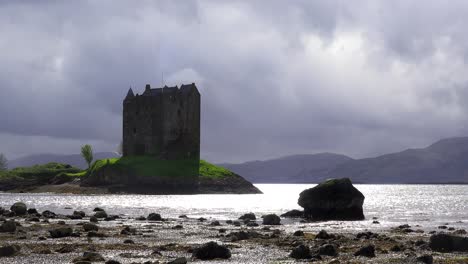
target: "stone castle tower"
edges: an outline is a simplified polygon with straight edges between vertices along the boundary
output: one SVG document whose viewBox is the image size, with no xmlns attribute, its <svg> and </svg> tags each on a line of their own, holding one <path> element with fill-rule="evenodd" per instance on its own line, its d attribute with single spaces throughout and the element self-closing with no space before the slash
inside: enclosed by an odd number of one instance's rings
<svg viewBox="0 0 468 264">
<path fill-rule="evenodd" d="M 179 89 L 177 86 L 152 89 L 149 84 L 146 85 L 145 90 L 141 95 L 134 94 L 130 87 L 128 93 L 123 102 L 123 156 L 147 155 L 151 155 L 161 159 L 194 159 L 198 160 L 200 156 L 200 94 L 194 83 L 186 85 L 182 85 Z"/>
</svg>

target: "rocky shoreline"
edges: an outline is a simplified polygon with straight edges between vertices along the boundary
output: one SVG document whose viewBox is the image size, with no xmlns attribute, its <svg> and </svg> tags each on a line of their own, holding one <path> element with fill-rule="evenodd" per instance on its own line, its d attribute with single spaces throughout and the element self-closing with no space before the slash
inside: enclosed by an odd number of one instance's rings
<svg viewBox="0 0 468 264">
<path fill-rule="evenodd" d="M 236 263 L 307 263 L 312 261 L 318 263 L 468 263 L 468 243 L 465 230 L 439 226 L 430 231 L 424 231 L 415 226 L 403 225 L 377 232 L 364 231 L 354 232 L 341 232 L 331 229 L 325 229 L 321 231 L 314 229 L 315 223 L 299 218 L 287 219 L 300 224 L 297 229 L 291 230 L 286 218 L 270 215 L 262 217 L 253 213 L 239 215 L 239 219 L 222 220 L 218 219 L 190 218 L 190 215 L 182 215 L 177 218 L 166 218 L 156 212 L 146 216 L 134 217 L 107 214 L 104 208 L 90 208 L 86 211 L 75 211 L 69 215 L 60 215 L 47 210 L 40 212 L 21 203 L 17 203 L 8 210 L 0 208 L 0 263 L 90 263 L 94 262 L 109 263 L 180 263 L 209 261 L 213 263 L 225 262 Z"/>
<path fill-rule="evenodd" d="M 234 174 L 233 176 L 218 179 L 206 178 L 200 178 L 200 182 L 197 190 L 190 190 L 186 191 L 178 188 L 170 189 L 163 188 L 163 189 L 154 188 L 154 186 L 145 189 L 145 186 L 137 186 L 131 189 L 127 186 L 113 185 L 91 186 L 83 186 L 79 180 L 62 183 L 48 183 L 31 181 L 25 182 L 18 181 L 6 182 L 5 180 L 0 183 L 0 191 L 15 193 L 45 193 L 68 194 L 82 194 L 86 195 L 101 194 L 152 194 L 156 195 L 161 194 L 259 194 L 262 192 L 251 183 L 240 176 Z"/>
</svg>

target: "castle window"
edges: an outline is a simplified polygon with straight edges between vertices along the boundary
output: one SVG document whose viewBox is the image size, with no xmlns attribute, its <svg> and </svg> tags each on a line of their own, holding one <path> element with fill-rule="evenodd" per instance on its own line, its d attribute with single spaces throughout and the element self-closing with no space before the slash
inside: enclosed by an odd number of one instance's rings
<svg viewBox="0 0 468 264">
<path fill-rule="evenodd" d="M 136 134 L 137 132 L 136 128 L 133 128 L 133 133 Z"/>
<path fill-rule="evenodd" d="M 139 115 L 139 111 L 136 111 L 136 115 Z"/>
</svg>

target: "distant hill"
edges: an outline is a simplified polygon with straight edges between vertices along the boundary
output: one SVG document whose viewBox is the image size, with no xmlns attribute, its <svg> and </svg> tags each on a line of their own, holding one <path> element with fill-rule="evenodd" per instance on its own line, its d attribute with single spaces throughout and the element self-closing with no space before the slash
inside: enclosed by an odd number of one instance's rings
<svg viewBox="0 0 468 264">
<path fill-rule="evenodd" d="M 331 170 L 342 164 L 354 160 L 349 157 L 342 155 L 330 153 L 321 153 L 319 154 L 297 155 L 283 157 L 281 158 L 263 161 L 255 161 L 238 164 L 219 164 L 222 166 L 244 177 L 248 180 L 255 183 L 306 183 L 319 181 L 321 179 Z"/>
<path fill-rule="evenodd" d="M 51 162 L 56 162 L 60 163 L 69 164 L 77 168 L 86 169 L 87 165 L 85 161 L 81 155 L 77 154 L 68 155 L 50 154 L 34 154 L 36 155 L 31 155 L 9 161 L 8 164 L 9 170 L 18 167 L 24 167 L 31 166 L 39 164 L 43 164 Z M 118 157 L 118 154 L 111 152 L 101 152 L 97 153 L 94 153 L 94 159 L 96 160 L 110 158 Z"/>
<path fill-rule="evenodd" d="M 460 137 L 458 138 L 450 138 L 441 140 L 433 144 L 426 148 L 418 149 L 409 149 L 401 152 L 379 156 L 374 158 L 369 158 L 351 161 L 344 164 L 341 164 L 327 174 L 326 177 L 330 178 L 343 177 L 350 177 L 354 182 L 369 183 L 468 183 L 468 137 Z"/>
</svg>

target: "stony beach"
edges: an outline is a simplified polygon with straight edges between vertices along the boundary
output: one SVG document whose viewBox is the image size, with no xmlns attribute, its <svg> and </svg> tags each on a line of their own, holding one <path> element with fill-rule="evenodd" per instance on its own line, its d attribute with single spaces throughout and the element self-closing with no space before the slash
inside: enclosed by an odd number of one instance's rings
<svg viewBox="0 0 468 264">
<path fill-rule="evenodd" d="M 354 232 L 343 232 L 337 229 L 329 228 L 317 229 L 318 224 L 301 218 L 279 217 L 275 215 L 262 216 L 247 212 L 238 219 L 215 219 L 193 218 L 189 215 L 182 215 L 176 218 L 166 218 L 156 212 L 149 215 L 138 217 L 129 217 L 125 215 L 108 215 L 103 208 L 90 208 L 86 211 L 74 211 L 69 215 L 60 215 L 47 210 L 40 212 L 21 203 L 17 203 L 10 208 L 1 209 L 0 230 L 0 263 L 90 263 L 94 262 L 109 263 L 177 263 L 198 262 L 221 263 L 365 263 L 468 263 L 466 230 L 451 227 L 450 222 L 443 226 L 435 226 L 433 230 L 422 230 L 415 226 L 403 225 L 377 232 L 364 231 Z M 374 219 L 369 225 L 378 225 L 378 219 Z M 454 242 L 454 238 L 463 239 Z"/>
</svg>

